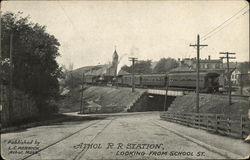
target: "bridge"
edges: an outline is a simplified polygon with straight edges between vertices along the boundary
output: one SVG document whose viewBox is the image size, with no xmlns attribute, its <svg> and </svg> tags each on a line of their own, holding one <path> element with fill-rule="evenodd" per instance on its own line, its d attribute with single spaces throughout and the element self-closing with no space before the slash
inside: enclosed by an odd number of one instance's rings
<svg viewBox="0 0 250 160">
<path fill-rule="evenodd" d="M 155 95 L 166 95 L 166 90 L 160 89 L 149 89 L 148 88 L 147 93 Z M 167 93 L 168 96 L 176 96 L 174 97 L 178 96 L 182 96 L 185 95 L 186 91 L 180 91 L 172 90 L 168 90 Z"/>
</svg>

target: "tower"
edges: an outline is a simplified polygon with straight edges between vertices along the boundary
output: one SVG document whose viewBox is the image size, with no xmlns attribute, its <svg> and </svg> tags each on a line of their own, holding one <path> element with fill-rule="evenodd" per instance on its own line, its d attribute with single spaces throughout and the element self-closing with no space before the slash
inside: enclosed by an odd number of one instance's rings
<svg viewBox="0 0 250 160">
<path fill-rule="evenodd" d="M 112 61 L 112 67 L 114 71 L 114 76 L 116 76 L 117 72 L 116 74 L 117 70 L 118 62 L 118 55 L 116 50 L 116 46 L 115 45 L 115 50 L 112 57 L 113 58 Z"/>
</svg>

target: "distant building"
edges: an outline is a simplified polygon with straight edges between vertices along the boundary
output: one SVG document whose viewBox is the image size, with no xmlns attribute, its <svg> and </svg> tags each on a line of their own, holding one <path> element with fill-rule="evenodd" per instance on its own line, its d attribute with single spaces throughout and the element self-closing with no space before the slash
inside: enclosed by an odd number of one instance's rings
<svg viewBox="0 0 250 160">
<path fill-rule="evenodd" d="M 208 55 L 208 59 L 200 59 L 200 70 L 215 70 L 219 72 L 223 72 L 224 70 L 223 66 L 223 62 L 222 59 L 211 59 L 210 55 L 209 57 Z M 188 66 L 192 69 L 196 69 L 196 63 L 197 59 L 195 58 L 186 58 L 182 60 L 182 63 Z"/>
<path fill-rule="evenodd" d="M 231 78 L 232 84 L 237 85 L 239 85 L 240 81 L 239 83 L 240 80 L 240 76 L 239 78 L 240 75 L 238 75 L 242 73 L 239 71 L 240 70 L 236 68 L 233 72 L 232 71 Z"/>
<path fill-rule="evenodd" d="M 86 75 L 103 76 L 116 76 L 117 72 L 118 60 L 118 55 L 116 50 L 115 50 L 112 57 L 112 63 L 110 64 L 99 65 L 95 67 L 96 66 L 92 66 L 92 68 L 87 72 L 84 74 Z"/>
</svg>

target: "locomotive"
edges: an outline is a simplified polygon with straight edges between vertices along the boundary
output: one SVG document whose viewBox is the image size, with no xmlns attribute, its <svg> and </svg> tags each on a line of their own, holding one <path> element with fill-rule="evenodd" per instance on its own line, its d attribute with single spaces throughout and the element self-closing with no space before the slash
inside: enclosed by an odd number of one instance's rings
<svg viewBox="0 0 250 160">
<path fill-rule="evenodd" d="M 196 86 L 196 72 L 194 71 L 176 71 L 178 72 L 173 72 L 157 74 L 134 74 L 134 83 L 136 87 L 141 88 L 164 88 L 167 86 L 170 88 L 181 89 L 185 90 L 186 89 L 191 90 L 195 90 Z M 88 84 L 105 84 L 112 83 L 116 82 L 119 86 L 130 87 L 131 87 L 133 82 L 132 83 L 133 75 L 131 74 L 124 74 L 126 75 L 121 75 L 116 78 L 109 76 L 96 76 L 86 75 L 85 78 L 85 82 Z M 199 87 L 200 92 L 208 93 L 217 92 L 219 91 L 219 76 L 221 75 L 215 72 L 200 72 Z"/>
</svg>

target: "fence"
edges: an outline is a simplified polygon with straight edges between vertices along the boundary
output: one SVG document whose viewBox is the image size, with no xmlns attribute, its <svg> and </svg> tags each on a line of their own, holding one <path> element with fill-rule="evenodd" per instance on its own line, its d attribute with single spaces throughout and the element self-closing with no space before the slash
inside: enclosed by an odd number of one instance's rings
<svg viewBox="0 0 250 160">
<path fill-rule="evenodd" d="M 243 138 L 247 137 L 250 133 L 250 121 L 247 115 L 232 115 L 230 116 L 222 114 L 217 114 L 197 113 L 179 113 L 163 112 L 160 114 L 160 118 L 168 121 L 173 122 L 192 127 L 197 128 L 204 129 L 213 132 L 233 137 L 239 138 Z"/>
</svg>

